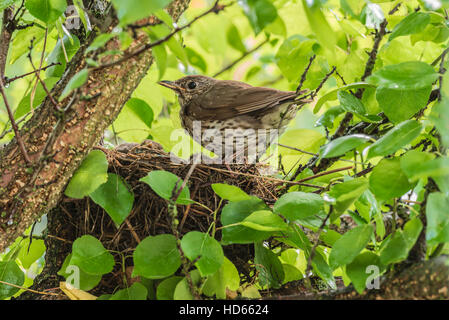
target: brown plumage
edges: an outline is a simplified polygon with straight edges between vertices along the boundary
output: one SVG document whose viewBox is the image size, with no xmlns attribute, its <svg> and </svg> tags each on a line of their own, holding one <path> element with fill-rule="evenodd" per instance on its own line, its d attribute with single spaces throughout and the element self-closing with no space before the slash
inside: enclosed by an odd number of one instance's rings
<svg viewBox="0 0 449 320">
<path fill-rule="evenodd" d="M 224 139 L 215 138 L 219 134 L 223 137 L 229 137 L 231 133 L 225 134 L 225 129 L 234 129 L 234 137 L 240 136 L 249 130 L 278 130 L 278 135 L 284 131 L 289 121 L 294 118 L 299 107 L 309 101 L 297 99 L 306 92 L 282 91 L 274 89 L 261 87 L 254 87 L 243 82 L 228 80 L 219 80 L 204 76 L 195 75 L 184 77 L 175 81 L 161 81 L 160 84 L 173 90 L 177 93 L 181 108 L 180 115 L 183 127 L 200 143 L 208 149 L 215 152 L 218 143 L 224 145 Z M 246 141 L 243 148 L 247 151 L 248 143 L 261 143 L 265 146 L 259 149 L 258 154 L 263 153 L 268 146 L 272 142 L 272 138 L 265 138 L 262 142 L 260 138 Z M 202 138 L 194 137 L 194 121 L 200 121 Z M 209 130 L 208 135 L 204 130 Z"/>
</svg>

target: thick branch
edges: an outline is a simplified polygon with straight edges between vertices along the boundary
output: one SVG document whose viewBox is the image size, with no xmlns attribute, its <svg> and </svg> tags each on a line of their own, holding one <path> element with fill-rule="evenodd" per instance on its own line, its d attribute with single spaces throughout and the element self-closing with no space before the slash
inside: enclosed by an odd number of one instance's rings
<svg viewBox="0 0 449 320">
<path fill-rule="evenodd" d="M 56 112 L 50 99 L 46 99 L 39 109 L 20 131 L 31 160 L 35 165 L 33 170 L 28 170 L 20 155 L 16 141 L 12 141 L 0 154 L 0 213 L 4 213 L 0 219 L 0 226 L 6 231 L 0 233 L 0 253 L 25 230 L 33 221 L 56 206 L 65 187 L 74 172 L 85 157 L 101 138 L 103 133 L 116 117 L 124 105 L 147 72 L 153 60 L 151 51 L 148 50 L 105 69 L 93 70 L 89 75 L 89 80 L 76 92 L 60 104 L 70 108 L 63 114 Z M 58 97 L 68 82 L 77 72 L 86 67 L 86 56 L 85 51 L 95 37 L 95 32 L 92 33 L 68 65 L 67 70 L 62 79 L 51 91 L 52 97 Z M 175 21 L 187 7 L 189 0 L 177 0 L 172 3 L 168 9 Z M 141 31 L 130 47 L 130 53 L 148 43 L 148 36 Z M 120 50 L 120 42 L 113 38 L 106 46 L 108 50 Z M 109 26 L 109 31 L 118 23 L 114 18 Z M 111 62 L 111 57 L 104 57 L 102 63 L 106 64 Z M 98 97 L 93 99 L 80 99 L 81 96 L 88 97 Z"/>
<path fill-rule="evenodd" d="M 414 264 L 407 269 L 396 275 L 392 274 L 387 277 L 383 278 L 378 289 L 365 290 L 363 294 L 359 295 L 354 289 L 348 288 L 335 292 L 330 292 L 326 294 L 307 294 L 287 296 L 278 296 L 277 299 L 284 300 L 314 300 L 318 299 L 327 300 L 346 300 L 350 299 L 363 300 L 408 300 L 412 299 L 427 300 L 445 300 L 449 298 L 449 290 L 448 286 L 449 280 L 448 256 L 440 256 L 440 257 Z"/>
</svg>

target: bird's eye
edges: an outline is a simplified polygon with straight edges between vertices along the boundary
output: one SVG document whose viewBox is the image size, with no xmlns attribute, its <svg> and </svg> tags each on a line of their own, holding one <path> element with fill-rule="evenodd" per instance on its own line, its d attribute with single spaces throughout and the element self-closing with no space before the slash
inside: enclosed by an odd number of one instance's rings
<svg viewBox="0 0 449 320">
<path fill-rule="evenodd" d="M 197 86 L 196 82 L 192 81 L 187 84 L 187 85 L 189 89 L 195 89 Z"/>
</svg>

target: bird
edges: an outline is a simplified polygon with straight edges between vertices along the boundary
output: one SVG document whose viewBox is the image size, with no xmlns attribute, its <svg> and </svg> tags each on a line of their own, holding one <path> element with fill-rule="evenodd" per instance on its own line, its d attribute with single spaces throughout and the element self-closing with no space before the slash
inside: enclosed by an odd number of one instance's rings
<svg viewBox="0 0 449 320">
<path fill-rule="evenodd" d="M 236 162 L 237 155 L 241 162 L 243 158 L 246 162 L 257 161 L 266 150 L 285 130 L 289 122 L 295 117 L 297 112 L 302 106 L 310 101 L 306 97 L 307 90 L 285 91 L 263 87 L 256 87 L 241 81 L 229 80 L 221 80 L 201 75 L 189 75 L 174 81 L 162 80 L 157 83 L 172 90 L 177 94 L 180 107 L 180 117 L 182 126 L 194 140 L 201 144 L 204 148 L 215 153 L 220 160 L 232 161 Z"/>
</svg>

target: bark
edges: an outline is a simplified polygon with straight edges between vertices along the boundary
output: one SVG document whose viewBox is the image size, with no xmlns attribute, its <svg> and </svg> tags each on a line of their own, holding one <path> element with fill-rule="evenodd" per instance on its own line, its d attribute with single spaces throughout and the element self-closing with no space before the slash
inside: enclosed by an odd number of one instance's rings
<svg viewBox="0 0 449 320">
<path fill-rule="evenodd" d="M 449 260 L 448 256 L 440 256 L 433 259 L 416 263 L 398 274 L 393 274 L 384 278 L 381 282 L 379 289 L 366 290 L 363 294 L 359 295 L 355 290 L 351 288 L 336 292 L 316 295 L 315 294 L 305 295 L 279 296 L 274 298 L 284 300 L 313 300 L 317 299 L 328 300 L 346 300 L 350 299 L 359 300 L 411 300 L 409 299 L 422 300 L 427 299 L 436 300 L 449 299 Z"/>
<path fill-rule="evenodd" d="M 38 218 L 56 206 L 67 183 L 84 158 L 99 141 L 104 131 L 113 121 L 147 72 L 153 60 L 150 50 L 112 67 L 90 72 L 88 81 L 79 89 L 77 94 L 69 97 L 63 101 L 62 105 L 70 108 L 63 114 L 59 114 L 48 97 L 20 131 L 24 143 L 30 157 L 33 162 L 33 166 L 27 166 L 19 149 L 15 139 L 0 152 L 0 252 L 2 252 Z M 63 77 L 51 92 L 53 97 L 59 97 L 66 84 L 76 73 L 86 67 L 86 58 L 95 56 L 95 52 L 86 55 L 85 51 L 96 35 L 92 33 L 69 64 Z M 189 4 L 189 0 L 176 0 L 169 6 L 169 12 L 176 20 Z M 131 52 L 149 41 L 144 32 L 138 32 L 134 42 L 127 51 Z M 104 18 L 101 23 L 110 30 L 116 25 L 117 20 Z M 119 49 L 119 41 L 111 40 L 106 46 L 108 50 Z M 118 57 L 105 57 L 101 63 L 112 61 Z M 155 20 L 151 16 L 148 21 Z"/>
</svg>

